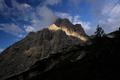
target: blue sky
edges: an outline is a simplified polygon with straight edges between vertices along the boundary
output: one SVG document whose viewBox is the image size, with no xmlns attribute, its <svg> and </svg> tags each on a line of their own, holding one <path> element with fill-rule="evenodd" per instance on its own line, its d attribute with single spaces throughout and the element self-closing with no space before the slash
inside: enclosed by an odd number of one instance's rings
<svg viewBox="0 0 120 80">
<path fill-rule="evenodd" d="M 30 32 L 33 31 L 37 31 L 46 27 L 51 24 L 59 17 L 63 18 L 67 18 L 74 24 L 78 23 L 82 25 L 88 35 L 93 34 L 96 28 L 97 24 L 100 24 L 107 33 L 117 29 L 120 25 L 120 1 L 118 0 L 0 0 L 0 51 L 4 50 L 7 47 L 19 40 L 23 38 Z"/>
</svg>

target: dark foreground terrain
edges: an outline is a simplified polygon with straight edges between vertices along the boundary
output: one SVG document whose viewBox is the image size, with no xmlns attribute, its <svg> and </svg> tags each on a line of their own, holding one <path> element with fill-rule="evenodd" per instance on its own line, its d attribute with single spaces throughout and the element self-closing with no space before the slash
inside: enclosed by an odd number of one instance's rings
<svg viewBox="0 0 120 80">
<path fill-rule="evenodd" d="M 70 46 L 64 49 L 64 51 L 56 54 L 50 55 L 49 57 L 42 60 L 38 61 L 28 70 L 22 73 L 12 76 L 5 80 L 119 80 L 120 70 L 119 72 L 120 64 L 120 31 L 115 31 L 108 36 L 100 37 L 95 37 L 91 39 L 92 43 L 91 44 L 82 46 L 78 45 Z"/>
</svg>

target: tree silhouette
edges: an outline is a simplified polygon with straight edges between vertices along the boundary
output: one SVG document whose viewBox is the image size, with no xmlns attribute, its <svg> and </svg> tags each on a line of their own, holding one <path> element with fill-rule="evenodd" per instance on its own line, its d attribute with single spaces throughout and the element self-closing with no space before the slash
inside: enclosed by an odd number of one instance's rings
<svg viewBox="0 0 120 80">
<path fill-rule="evenodd" d="M 96 29 L 95 36 L 95 37 L 99 37 L 99 38 L 104 36 L 105 34 L 103 29 L 101 29 L 103 28 L 98 25 Z"/>
</svg>

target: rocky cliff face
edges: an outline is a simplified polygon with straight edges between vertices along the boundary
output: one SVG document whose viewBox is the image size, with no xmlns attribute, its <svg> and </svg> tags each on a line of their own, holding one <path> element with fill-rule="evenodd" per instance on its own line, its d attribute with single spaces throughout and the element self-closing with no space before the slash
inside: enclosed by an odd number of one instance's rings
<svg viewBox="0 0 120 80">
<path fill-rule="evenodd" d="M 55 54 L 61 52 L 62 52 L 69 46 L 80 44 L 78 45 L 84 45 L 87 41 L 88 40 L 87 36 L 84 31 L 80 24 L 73 25 L 69 20 L 65 19 L 57 19 L 55 23 L 51 25 L 47 28 L 37 32 L 32 32 L 27 35 L 24 39 L 14 44 L 5 50 L 2 54 L 0 58 L 0 78 L 2 79 L 8 77 L 12 75 L 18 74 L 27 70 L 33 65 L 36 61 L 41 60 L 50 56 L 50 54 Z"/>
</svg>

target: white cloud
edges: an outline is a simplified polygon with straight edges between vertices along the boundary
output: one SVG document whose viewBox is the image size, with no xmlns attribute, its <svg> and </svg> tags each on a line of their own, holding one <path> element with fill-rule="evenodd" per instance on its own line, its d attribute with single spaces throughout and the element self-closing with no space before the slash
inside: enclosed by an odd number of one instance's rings
<svg viewBox="0 0 120 80">
<path fill-rule="evenodd" d="M 116 4 L 118 5 L 115 5 L 109 14 L 109 16 L 112 18 L 116 18 L 117 20 L 119 16 L 120 18 L 120 4 Z"/>
<path fill-rule="evenodd" d="M 20 37 L 21 33 L 25 32 L 19 27 L 15 24 L 13 23 L 9 23 L 11 24 L 7 23 L 5 24 L 0 24 L 0 30 L 4 31 L 5 32 L 9 33 L 16 36 Z"/>
<path fill-rule="evenodd" d="M 61 2 L 61 0 L 46 0 L 45 4 L 48 5 L 53 5 L 57 4 Z"/>
<path fill-rule="evenodd" d="M 62 18 L 68 18 L 71 22 L 73 18 L 74 17 L 70 14 L 61 12 L 57 12 L 55 13 L 57 17 Z"/>
<path fill-rule="evenodd" d="M 29 18 L 30 15 L 29 15 L 33 9 L 32 6 L 28 5 L 30 4 L 24 3 L 21 4 L 19 3 L 15 0 L 11 0 L 12 6 L 12 8 L 6 8 L 9 10 L 7 12 L 10 18 L 11 16 L 11 18 L 15 17 L 14 19 L 17 20 L 29 21 L 30 16 Z M 13 16 L 14 17 L 12 17 L 12 16 Z"/>
<path fill-rule="evenodd" d="M 40 19 L 40 22 L 42 22 L 41 25 L 43 28 L 46 23 L 46 26 L 45 27 L 54 22 L 56 18 L 56 17 L 53 11 L 51 10 L 46 6 L 41 6 L 43 7 L 38 7 L 37 12 L 42 19 Z M 42 26 L 42 24 L 43 24 L 43 25 Z"/>
<path fill-rule="evenodd" d="M 104 15 L 105 14 L 109 14 L 107 13 L 111 12 L 111 10 L 115 7 L 119 0 L 105 0 L 104 4 L 103 5 L 102 14 Z"/>
<path fill-rule="evenodd" d="M 63 0 L 47 0 L 41 5 L 43 6 L 39 5 L 34 9 L 33 8 L 34 12 L 31 12 L 30 16 L 30 20 L 31 24 L 30 26 L 32 26 L 35 30 L 36 31 L 37 31 L 43 28 L 48 27 L 48 25 L 52 24 L 56 19 L 57 18 L 55 14 L 48 6 L 48 5 L 52 5 L 52 6 L 57 4 L 61 2 Z"/>
<path fill-rule="evenodd" d="M 30 12 L 31 8 L 32 8 L 29 4 L 25 3 L 21 4 L 19 3 L 15 0 L 11 0 L 11 3 L 12 7 L 8 7 L 5 2 L 5 0 L 0 0 L 0 15 L 3 17 L 10 18 L 14 18 L 16 20 L 20 19 L 23 20 L 25 20 L 23 19 L 27 16 L 26 13 Z"/>
<path fill-rule="evenodd" d="M 35 30 L 32 26 L 24 26 L 25 30 L 27 33 L 32 32 L 36 31 Z"/>
<path fill-rule="evenodd" d="M 81 24 L 86 31 L 91 29 L 90 24 L 91 26 L 90 22 L 84 21 L 83 21 L 79 18 L 81 17 L 77 15 L 73 17 L 73 22 L 72 20 L 73 24 Z"/>
<path fill-rule="evenodd" d="M 55 14 L 54 13 L 48 6 L 49 5 L 51 5 L 52 6 L 57 4 L 61 2 L 63 0 L 46 0 L 42 2 L 42 5 L 39 5 L 35 7 L 33 7 L 30 5 L 26 3 L 18 3 L 17 0 L 11 0 L 12 7 L 8 7 L 5 2 L 4 0 L 0 0 L 0 15 L 3 17 L 9 18 L 14 22 L 12 22 L 9 24 L 0 24 L 1 27 L 0 28 L 0 30 L 2 30 L 6 32 L 11 34 L 19 36 L 18 35 L 22 32 L 23 32 L 21 28 L 15 24 L 20 24 L 17 22 L 21 21 L 25 21 L 30 23 L 31 24 L 27 26 L 29 27 L 25 28 L 26 33 L 27 32 L 32 31 L 32 30 L 37 31 L 45 27 L 46 27 L 52 23 L 53 23 L 56 18 Z M 21 23 L 24 25 L 27 25 L 25 24 Z M 14 30 L 13 28 L 14 26 Z M 30 27 L 31 26 L 33 27 Z"/>
<path fill-rule="evenodd" d="M 117 30 L 120 24 L 120 3 L 117 2 L 120 0 L 112 0 L 112 1 L 105 4 L 102 10 L 102 12 L 101 12 L 104 17 L 104 19 L 103 17 L 100 21 L 100 25 L 101 23 L 103 25 L 106 32 L 110 32 L 114 30 Z"/>
<path fill-rule="evenodd" d="M 19 4 L 21 3 L 19 3 L 15 0 L 11 0 L 12 6 L 12 7 L 17 9 L 21 11 L 23 11 L 25 9 L 31 8 L 31 6 L 29 4 L 25 3 Z"/>
</svg>

